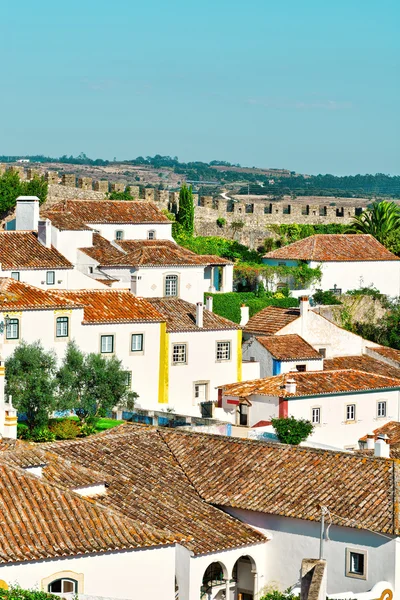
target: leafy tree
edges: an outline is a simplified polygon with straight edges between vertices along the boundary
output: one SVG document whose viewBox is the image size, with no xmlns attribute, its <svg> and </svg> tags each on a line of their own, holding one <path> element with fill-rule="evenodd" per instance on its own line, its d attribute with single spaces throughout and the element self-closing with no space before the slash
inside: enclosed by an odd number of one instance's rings
<svg viewBox="0 0 400 600">
<path fill-rule="evenodd" d="M 134 200 L 134 198 L 131 194 L 131 188 L 127 187 L 125 191 L 121 192 L 122 191 L 116 191 L 110 192 L 107 197 L 111 200 L 120 200 L 125 201 Z"/>
<path fill-rule="evenodd" d="M 8 590 L 4 589 L 0 589 L 0 600 L 59 600 L 59 596 L 49 593 L 35 589 L 30 590 L 24 589 L 17 585 L 12 585 Z"/>
<path fill-rule="evenodd" d="M 381 244 L 386 245 L 388 241 L 395 232 L 399 235 L 400 229 L 400 207 L 394 202 L 382 201 L 380 202 L 374 202 L 371 207 L 367 209 L 360 215 L 353 218 L 349 231 L 353 232 L 373 235 Z"/>
<path fill-rule="evenodd" d="M 47 426 L 50 413 L 54 410 L 56 404 L 55 391 L 56 358 L 53 352 L 45 351 L 40 342 L 29 344 L 21 342 L 12 355 L 7 359 L 5 364 L 6 382 L 5 393 L 12 396 L 12 402 L 19 412 L 26 414 L 27 424 L 31 430 Z"/>
<path fill-rule="evenodd" d="M 35 174 L 31 180 L 25 182 L 21 182 L 22 191 L 23 195 L 32 196 L 38 196 L 40 204 L 43 204 L 47 198 L 48 190 L 48 184 L 43 176 L 39 176 Z"/>
<path fill-rule="evenodd" d="M 87 354 L 82 353 L 74 343 L 69 343 L 61 368 L 57 375 L 59 394 L 58 406 L 61 410 L 74 409 L 81 422 L 87 422 L 99 417 L 104 417 L 114 406 L 119 405 L 132 408 L 137 394 L 128 390 L 126 383 L 126 373 L 123 369 L 121 362 L 114 356 L 106 358 L 100 354 L 91 353 Z"/>
<path fill-rule="evenodd" d="M 16 171 L 11 170 L 7 170 L 0 178 L 0 211 L 5 212 L 11 210 L 15 205 L 17 197 L 23 194 L 23 188 L 20 180 L 19 175 Z"/>
<path fill-rule="evenodd" d="M 271 423 L 274 428 L 279 440 L 281 443 L 298 445 L 302 441 L 306 440 L 313 431 L 313 426 L 310 421 L 303 419 L 297 419 L 293 417 L 286 418 L 277 418 L 271 419 Z"/>
<path fill-rule="evenodd" d="M 313 299 L 315 304 L 322 305 L 338 305 L 343 304 L 332 291 L 328 290 L 324 291 L 321 289 L 317 289 L 313 295 Z"/>
<path fill-rule="evenodd" d="M 180 224 L 183 231 L 190 236 L 192 236 L 194 231 L 194 206 L 192 190 L 191 185 L 189 188 L 184 184 L 183 184 L 180 191 L 179 198 L 179 208 L 177 216 L 176 221 Z"/>
</svg>

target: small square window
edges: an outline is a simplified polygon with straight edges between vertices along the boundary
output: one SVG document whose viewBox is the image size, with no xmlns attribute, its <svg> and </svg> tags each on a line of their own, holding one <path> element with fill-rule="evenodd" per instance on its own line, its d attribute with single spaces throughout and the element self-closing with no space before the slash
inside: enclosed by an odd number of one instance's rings
<svg viewBox="0 0 400 600">
<path fill-rule="evenodd" d="M 319 354 L 324 358 L 326 358 L 326 348 L 319 348 L 318 351 Z"/>
<path fill-rule="evenodd" d="M 225 360 L 230 360 L 231 354 L 231 346 L 230 342 L 217 342 L 216 355 L 216 360 L 220 361 Z"/>
<path fill-rule="evenodd" d="M 356 415 L 356 408 L 355 404 L 350 404 L 346 406 L 346 420 L 349 421 L 355 421 Z"/>
<path fill-rule="evenodd" d="M 356 578 L 362 579 L 366 579 L 367 575 L 367 552 L 359 550 L 354 550 L 347 548 L 346 551 L 346 576 Z"/>
<path fill-rule="evenodd" d="M 177 297 L 178 293 L 178 276 L 176 275 L 167 275 L 165 278 L 165 296 L 172 297 Z"/>
<path fill-rule="evenodd" d="M 124 235 L 122 230 L 117 230 L 115 233 L 115 237 L 116 241 L 120 241 L 123 240 Z"/>
<path fill-rule="evenodd" d="M 20 281 L 20 272 L 14 271 L 15 272 L 11 272 L 11 278 L 13 278 L 15 280 Z"/>
<path fill-rule="evenodd" d="M 89 274 L 93 274 L 94 271 L 93 266 L 89 266 L 88 268 L 88 272 Z"/>
<path fill-rule="evenodd" d="M 19 339 L 19 319 L 6 319 L 6 339 L 14 340 L 15 339 Z"/>
<path fill-rule="evenodd" d="M 299 372 L 305 372 L 306 370 L 306 365 L 304 364 L 300 364 L 296 365 L 296 370 Z"/>
<path fill-rule="evenodd" d="M 203 402 L 207 400 L 207 384 L 205 383 L 198 383 L 200 384 L 195 384 L 195 399 L 199 401 L 199 402 Z"/>
<path fill-rule="evenodd" d="M 112 335 L 102 335 L 101 338 L 101 353 L 113 353 L 114 351 L 114 336 Z"/>
<path fill-rule="evenodd" d="M 155 240 L 156 238 L 156 232 L 153 230 L 149 230 L 151 231 L 148 231 L 147 235 L 147 239 L 150 240 Z"/>
<path fill-rule="evenodd" d="M 379 401 L 377 405 L 377 417 L 386 417 L 387 412 L 386 409 L 387 408 L 386 403 L 387 405 L 386 401 Z"/>
<path fill-rule="evenodd" d="M 173 347 L 173 364 L 186 364 L 187 360 L 187 345 L 185 344 L 174 344 Z"/>
<path fill-rule="evenodd" d="M 49 285 L 54 285 L 55 283 L 55 271 L 47 271 L 46 274 L 46 284 Z"/>
<path fill-rule="evenodd" d="M 313 408 L 312 411 L 312 424 L 320 424 L 321 409 L 319 407 L 317 408 Z"/>
<path fill-rule="evenodd" d="M 69 318 L 67 317 L 58 317 L 56 321 L 56 337 L 68 337 L 69 333 Z"/>
<path fill-rule="evenodd" d="M 131 351 L 134 352 L 138 352 L 143 351 L 143 334 L 132 334 L 131 339 Z"/>
</svg>

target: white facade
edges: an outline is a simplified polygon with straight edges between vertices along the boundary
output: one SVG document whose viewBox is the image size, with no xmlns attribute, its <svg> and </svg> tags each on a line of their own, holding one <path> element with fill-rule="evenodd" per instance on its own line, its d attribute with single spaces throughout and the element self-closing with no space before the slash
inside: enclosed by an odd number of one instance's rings
<svg viewBox="0 0 400 600">
<path fill-rule="evenodd" d="M 0 277 L 9 277 L 45 290 L 64 289 L 70 290 L 83 289 L 104 289 L 104 284 L 84 274 L 75 268 L 55 269 L 26 269 L 2 270 L 0 265 Z"/>
<path fill-rule="evenodd" d="M 154 237 L 151 239 L 168 240 L 173 241 L 172 234 L 172 222 L 158 223 L 92 223 L 88 222 L 87 225 L 95 231 L 99 232 L 101 236 L 110 241 L 116 240 L 117 232 L 122 232 L 122 240 L 144 240 L 149 239 L 149 232 L 154 232 Z"/>
</svg>

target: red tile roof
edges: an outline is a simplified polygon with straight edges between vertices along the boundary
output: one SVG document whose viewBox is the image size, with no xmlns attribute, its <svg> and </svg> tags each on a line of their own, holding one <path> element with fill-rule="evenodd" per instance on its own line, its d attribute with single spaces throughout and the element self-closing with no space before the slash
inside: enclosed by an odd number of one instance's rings
<svg viewBox="0 0 400 600">
<path fill-rule="evenodd" d="M 263 258 L 271 259 L 301 260 L 318 262 L 341 261 L 396 261 L 400 259 L 388 250 L 371 235 L 361 234 L 317 234 L 298 241 L 273 251 L 267 253 Z"/>
<path fill-rule="evenodd" d="M 218 506 L 238 508 L 319 522 L 322 504 L 331 511 L 332 522 L 337 525 L 371 530 L 384 533 L 398 535 L 400 531 L 398 508 L 399 493 L 394 484 L 400 474 L 400 465 L 398 461 L 302 447 L 216 436 L 165 429 L 161 433 L 188 478 L 204 500 Z"/>
<path fill-rule="evenodd" d="M 169 219 L 164 215 L 155 203 L 146 201 L 122 201 L 100 200 L 93 201 L 87 200 L 68 200 L 54 205 L 50 208 L 52 213 L 59 212 L 65 212 L 70 214 L 80 222 L 88 224 L 104 224 L 111 223 L 118 224 L 131 223 L 135 224 L 142 223 L 170 223 Z"/>
<path fill-rule="evenodd" d="M 165 320 L 155 307 L 146 299 L 134 296 L 131 292 L 126 290 L 100 289 L 101 290 L 64 290 L 57 292 L 48 292 L 48 294 L 56 294 L 75 304 L 80 305 L 84 307 L 84 324 L 101 323 L 120 323 L 143 322 L 160 322 Z"/>
<path fill-rule="evenodd" d="M 271 377 L 235 383 L 219 386 L 225 395 L 241 397 L 248 397 L 252 395 L 263 395 L 281 397 L 293 397 L 316 396 L 331 394 L 332 395 L 345 392 L 354 392 L 381 389 L 400 389 L 400 379 L 392 378 L 351 369 L 341 369 L 343 370 L 324 371 L 292 372 Z M 295 380 L 297 385 L 295 393 L 286 392 L 285 385 L 288 379 Z"/>
<path fill-rule="evenodd" d="M 0 278 L 0 311 L 5 312 L 12 310 L 31 310 L 75 308 L 82 308 L 79 303 L 65 297 L 62 292 L 55 291 L 49 292 L 10 278 Z"/>
<path fill-rule="evenodd" d="M 284 327 L 300 317 L 300 310 L 296 308 L 281 308 L 272 306 L 268 306 L 250 318 L 243 330 L 247 333 L 251 333 L 257 335 L 274 335 Z"/>
<path fill-rule="evenodd" d="M 400 365 L 400 350 L 384 346 L 379 346 L 377 347 L 369 347 L 369 350 L 382 356 L 383 357 L 388 359 Z"/>
<path fill-rule="evenodd" d="M 80 220 L 70 212 L 58 212 L 46 211 L 41 213 L 41 218 L 48 218 L 51 222 L 58 230 L 62 231 L 66 230 L 71 231 L 86 231 L 91 229 L 86 223 Z"/>
<path fill-rule="evenodd" d="M 72 269 L 73 265 L 61 254 L 53 247 L 47 248 L 40 243 L 35 232 L 29 231 L 0 231 L 0 260 L 2 271 L 6 270 L 61 269 Z"/>
<path fill-rule="evenodd" d="M 239 325 L 208 310 L 204 307 L 203 316 L 203 327 L 199 328 L 196 324 L 196 305 L 190 303 L 178 298 L 147 298 L 147 301 L 163 316 L 163 320 L 167 321 L 167 332 L 174 332 L 196 331 L 198 332 L 210 330 L 236 330 L 241 329 Z"/>
<path fill-rule="evenodd" d="M 387 423 L 372 431 L 375 440 L 381 435 L 387 435 L 389 444 L 391 445 L 400 444 L 400 422 L 395 421 L 391 421 Z M 365 436 L 361 437 L 360 440 L 366 442 L 369 431 Z"/>
<path fill-rule="evenodd" d="M 295 360 L 299 359 L 306 360 L 315 359 L 322 360 L 322 356 L 307 342 L 300 336 L 296 334 L 290 334 L 286 335 L 257 336 L 256 339 L 275 359 L 282 360 Z"/>
<path fill-rule="evenodd" d="M 400 368 L 393 367 L 379 360 L 375 359 L 368 355 L 363 355 L 361 356 L 346 356 L 324 359 L 324 369 L 327 370 L 354 369 L 394 378 L 400 378 Z"/>
</svg>

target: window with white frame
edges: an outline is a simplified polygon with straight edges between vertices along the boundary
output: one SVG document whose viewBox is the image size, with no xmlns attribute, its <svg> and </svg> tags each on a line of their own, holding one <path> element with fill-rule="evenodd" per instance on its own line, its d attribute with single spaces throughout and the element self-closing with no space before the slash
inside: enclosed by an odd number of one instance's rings
<svg viewBox="0 0 400 600">
<path fill-rule="evenodd" d="M 10 318 L 12 319 L 6 319 L 6 339 L 11 340 L 19 339 L 19 319 L 15 318 Z"/>
<path fill-rule="evenodd" d="M 46 274 L 46 284 L 49 285 L 54 285 L 55 283 L 55 271 L 47 271 Z"/>
<path fill-rule="evenodd" d="M 114 351 L 114 335 L 102 335 L 101 338 L 101 353 L 113 353 Z"/>
<path fill-rule="evenodd" d="M 67 317 L 57 317 L 56 322 L 56 337 L 60 338 L 61 337 L 68 337 L 69 333 L 69 318 Z"/>
<path fill-rule="evenodd" d="M 195 398 L 198 402 L 202 402 L 207 400 L 207 383 L 196 383 L 194 387 L 195 393 Z"/>
<path fill-rule="evenodd" d="M 134 352 L 138 352 L 143 351 L 143 334 L 132 334 L 131 339 L 131 351 Z"/>
<path fill-rule="evenodd" d="M 225 360 L 230 360 L 231 356 L 231 343 L 228 341 L 220 341 L 222 342 L 217 342 L 216 351 L 216 360 L 220 361 Z"/>
<path fill-rule="evenodd" d="M 16 271 L 12 271 L 11 274 L 11 278 L 13 278 L 15 280 L 19 281 L 20 279 L 20 272 Z"/>
<path fill-rule="evenodd" d="M 346 548 L 346 576 L 361 579 L 366 579 L 367 575 L 367 552 L 362 550 L 356 549 Z"/>
<path fill-rule="evenodd" d="M 155 240 L 156 238 L 156 232 L 155 230 L 151 230 L 147 232 L 147 239 L 150 240 Z"/>
<path fill-rule="evenodd" d="M 48 586 L 48 592 L 55 593 L 77 593 L 78 589 L 78 583 L 75 579 L 63 578 L 62 579 L 58 579 L 52 582 Z"/>
<path fill-rule="evenodd" d="M 117 230 L 115 233 L 115 239 L 116 241 L 120 241 L 123 240 L 124 235 L 122 230 Z"/>
<path fill-rule="evenodd" d="M 346 420 L 349 421 L 354 421 L 356 417 L 356 408 L 355 404 L 350 404 L 346 406 Z"/>
<path fill-rule="evenodd" d="M 178 293 L 178 276 L 176 275 L 167 275 L 165 278 L 165 296 L 170 297 L 177 297 Z"/>
<path fill-rule="evenodd" d="M 387 413 L 387 405 L 386 401 L 379 401 L 377 404 L 377 417 L 386 417 Z"/>
<path fill-rule="evenodd" d="M 320 407 L 314 407 L 316 408 L 312 408 L 312 424 L 320 424 L 321 420 L 320 421 L 321 415 L 321 411 Z"/>
<path fill-rule="evenodd" d="M 173 364 L 185 364 L 187 361 L 187 345 L 185 344 L 174 344 L 173 347 L 173 351 L 172 360 Z"/>
</svg>

